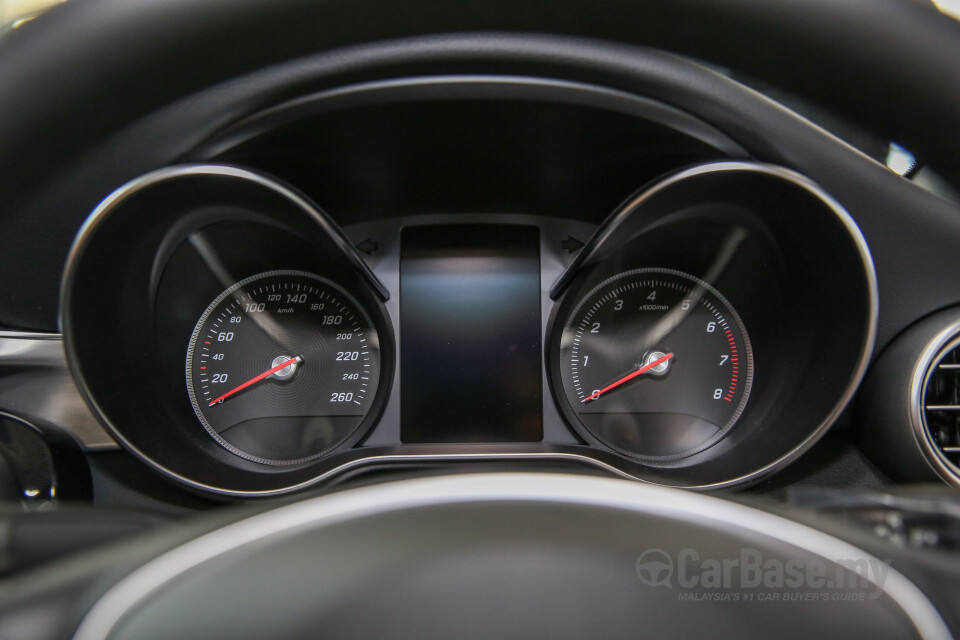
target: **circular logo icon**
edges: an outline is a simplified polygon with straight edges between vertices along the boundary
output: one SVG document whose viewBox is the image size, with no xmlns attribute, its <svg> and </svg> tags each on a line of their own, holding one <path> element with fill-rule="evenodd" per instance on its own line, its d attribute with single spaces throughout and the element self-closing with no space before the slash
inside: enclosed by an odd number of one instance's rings
<svg viewBox="0 0 960 640">
<path fill-rule="evenodd" d="M 645 584 L 652 587 L 665 586 L 672 589 L 672 578 L 674 570 L 674 562 L 672 557 L 662 549 L 654 548 L 645 551 L 638 556 L 636 563 L 636 572 L 639 579 Z"/>
</svg>

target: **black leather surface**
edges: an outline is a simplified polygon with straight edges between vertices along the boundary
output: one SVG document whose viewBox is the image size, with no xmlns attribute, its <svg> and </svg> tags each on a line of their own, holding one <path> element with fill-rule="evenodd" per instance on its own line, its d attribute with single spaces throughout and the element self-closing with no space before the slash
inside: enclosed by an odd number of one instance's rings
<svg viewBox="0 0 960 640">
<path fill-rule="evenodd" d="M 450 32 L 495 31 L 567 34 L 659 47 L 736 68 L 797 91 L 917 149 L 936 164 L 956 163 L 956 148 L 940 128 L 960 113 L 960 24 L 943 17 L 930 5 L 900 0 L 776 0 L 645 0 L 558 1 L 548 4 L 499 0 L 383 2 L 379 0 L 234 0 L 228 9 L 215 0 L 144 0 L 133 4 L 120 0 L 75 0 L 16 33 L 0 49 L 5 62 L 0 73 L 0 104 L 6 105 L 0 136 L 0 166 L 16 165 L 23 179 L 12 182 L 22 192 L 37 184 L 43 173 L 66 162 L 80 150 L 141 115 L 206 86 L 275 63 L 338 46 L 415 35 Z"/>
</svg>

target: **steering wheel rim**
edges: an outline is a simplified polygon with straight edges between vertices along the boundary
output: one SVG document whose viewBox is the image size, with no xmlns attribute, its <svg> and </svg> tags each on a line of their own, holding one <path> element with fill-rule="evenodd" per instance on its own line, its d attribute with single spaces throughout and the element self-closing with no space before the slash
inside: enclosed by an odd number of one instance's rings
<svg viewBox="0 0 960 640">
<path fill-rule="evenodd" d="M 895 637 L 912 627 L 919 638 L 949 638 L 951 634 L 933 604 L 907 577 L 887 565 L 881 575 L 863 574 L 864 581 L 839 588 L 839 593 L 873 592 L 861 609 L 842 605 L 843 615 L 829 615 L 819 599 L 813 610 L 822 615 L 804 615 L 797 603 L 760 602 L 755 614 L 731 627 L 720 610 L 700 607 L 692 621 L 682 613 L 692 606 L 676 593 L 719 593 L 696 583 L 697 567 L 708 568 L 711 555 L 755 553 L 772 562 L 885 564 L 869 553 L 823 532 L 764 511 L 708 495 L 618 480 L 544 473 L 505 473 L 426 478 L 376 485 L 286 505 L 213 530 L 152 559 L 111 587 L 86 615 L 75 634 L 78 640 L 112 637 L 299 637 L 304 629 L 340 637 L 447 637 L 464 634 L 468 637 L 583 637 L 576 623 L 591 611 L 590 632 L 607 638 L 634 634 L 639 623 L 652 635 L 689 638 L 701 624 L 715 637 L 766 636 L 789 620 L 792 635 L 811 627 L 842 637 L 842 625 Z M 743 575 L 717 587 L 720 593 L 765 593 L 764 584 L 746 585 Z M 895 633 L 877 620 L 887 608 L 899 608 L 909 622 Z M 645 563 L 661 556 L 667 563 L 667 574 L 647 575 Z M 275 599 L 267 612 L 258 610 L 258 599 L 275 590 Z M 500 589 L 524 600 L 515 610 L 504 603 Z M 567 553 L 571 571 L 555 571 Z M 698 541 L 691 544 L 693 529 L 704 535 Z M 240 590 L 217 588 L 242 583 Z M 617 599 L 614 590 L 630 593 Z"/>
</svg>

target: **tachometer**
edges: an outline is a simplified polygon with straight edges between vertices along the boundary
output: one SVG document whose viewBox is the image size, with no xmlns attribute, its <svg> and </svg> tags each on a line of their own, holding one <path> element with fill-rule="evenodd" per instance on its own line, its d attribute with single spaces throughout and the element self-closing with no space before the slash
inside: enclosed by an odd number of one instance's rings
<svg viewBox="0 0 960 640">
<path fill-rule="evenodd" d="M 226 289 L 207 308 L 195 326 L 186 357 L 186 386 L 197 418 L 210 435 L 227 449 L 244 458 L 267 464 L 292 464 L 318 457 L 344 441 L 357 428 L 370 409 L 380 375 L 379 339 L 370 318 L 347 291 L 323 277 L 300 271 L 271 271 L 247 278 Z"/>
<path fill-rule="evenodd" d="M 736 311 L 718 291 L 704 281 L 679 271 L 663 269 L 638 269 L 616 275 L 599 284 L 578 302 L 561 328 L 559 366 L 567 413 L 592 436 L 615 450 L 640 459 L 672 460 L 690 455 L 716 442 L 736 423 L 747 402 L 753 378 L 753 355 L 748 335 Z"/>
</svg>

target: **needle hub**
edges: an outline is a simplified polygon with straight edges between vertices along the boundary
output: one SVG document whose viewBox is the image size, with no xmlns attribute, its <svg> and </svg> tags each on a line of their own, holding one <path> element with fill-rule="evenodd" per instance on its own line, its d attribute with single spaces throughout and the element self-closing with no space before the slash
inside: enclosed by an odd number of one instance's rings
<svg viewBox="0 0 960 640">
<path fill-rule="evenodd" d="M 663 376 L 668 372 L 672 365 L 672 359 L 662 360 L 667 354 L 661 351 L 651 351 L 643 358 L 643 366 L 646 366 L 657 361 L 663 360 L 659 363 L 647 370 L 648 374 L 656 376 Z"/>
<path fill-rule="evenodd" d="M 286 362 L 290 362 L 288 365 L 273 373 L 271 377 L 282 380 L 290 379 L 295 373 L 297 371 L 298 365 L 302 360 L 300 357 L 296 357 L 284 355 L 277 356 L 271 363 L 270 368 L 272 369 Z"/>
</svg>

